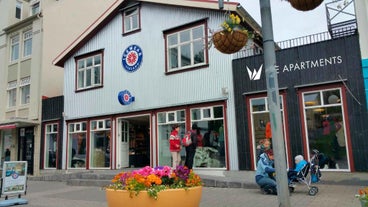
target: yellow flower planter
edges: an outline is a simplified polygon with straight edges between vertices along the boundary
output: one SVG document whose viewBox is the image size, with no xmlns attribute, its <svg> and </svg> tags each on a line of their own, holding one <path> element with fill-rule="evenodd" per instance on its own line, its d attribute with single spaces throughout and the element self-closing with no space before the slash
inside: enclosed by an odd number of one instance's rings
<svg viewBox="0 0 368 207">
<path fill-rule="evenodd" d="M 107 202 L 109 207 L 162 207 L 199 207 L 200 202 L 202 193 L 202 186 L 199 186 L 186 189 L 171 189 L 158 192 L 158 198 L 156 200 L 148 195 L 147 191 L 142 191 L 136 196 L 134 195 L 131 197 L 129 192 L 125 190 L 121 190 L 105 189 Z"/>
</svg>

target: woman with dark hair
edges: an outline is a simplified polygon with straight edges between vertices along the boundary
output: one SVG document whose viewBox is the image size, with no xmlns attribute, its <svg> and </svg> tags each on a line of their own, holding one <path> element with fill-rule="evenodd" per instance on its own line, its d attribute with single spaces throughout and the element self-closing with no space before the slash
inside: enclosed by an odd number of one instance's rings
<svg viewBox="0 0 368 207">
<path fill-rule="evenodd" d="M 192 143 L 188 146 L 186 146 L 186 153 L 185 166 L 192 170 L 193 167 L 193 163 L 194 157 L 196 150 L 198 139 L 197 137 L 199 133 L 200 135 L 200 130 L 197 124 L 193 124 L 192 127 L 191 133 L 191 137 Z"/>
<path fill-rule="evenodd" d="M 181 150 L 180 143 L 181 137 L 180 139 L 179 132 L 180 128 L 179 125 L 175 124 L 176 125 L 172 126 L 172 130 L 169 138 L 170 146 L 170 150 L 172 157 L 172 168 L 175 169 L 180 163 L 181 159 L 180 150 Z"/>
</svg>

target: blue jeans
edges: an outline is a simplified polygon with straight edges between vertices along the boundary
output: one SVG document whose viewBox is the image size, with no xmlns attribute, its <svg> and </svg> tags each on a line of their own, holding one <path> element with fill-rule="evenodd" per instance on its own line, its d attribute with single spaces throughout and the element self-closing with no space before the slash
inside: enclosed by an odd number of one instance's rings
<svg viewBox="0 0 368 207">
<path fill-rule="evenodd" d="M 275 180 L 268 177 L 262 177 L 262 178 L 257 181 L 256 181 L 259 186 L 262 187 L 267 185 L 271 187 L 275 187 L 276 189 L 277 184 Z"/>
</svg>

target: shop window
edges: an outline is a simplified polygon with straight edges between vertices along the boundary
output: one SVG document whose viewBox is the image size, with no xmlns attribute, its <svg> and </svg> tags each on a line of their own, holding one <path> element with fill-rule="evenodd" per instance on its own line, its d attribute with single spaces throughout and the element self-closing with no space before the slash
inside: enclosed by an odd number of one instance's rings
<svg viewBox="0 0 368 207">
<path fill-rule="evenodd" d="M 56 168 L 57 152 L 57 146 L 58 128 L 58 124 L 54 123 L 50 124 L 46 124 L 45 127 L 45 141 L 44 160 L 44 168 Z"/>
<path fill-rule="evenodd" d="M 140 10 L 138 6 L 137 7 L 126 9 L 123 13 L 123 34 L 124 34 L 139 30 L 140 28 Z"/>
<path fill-rule="evenodd" d="M 69 133 L 68 134 L 68 167 L 71 168 L 86 168 L 86 155 L 87 147 L 86 149 L 87 137 L 87 126 L 86 122 L 80 122 L 76 123 L 70 123 L 68 126 Z"/>
<path fill-rule="evenodd" d="M 90 122 L 91 127 L 90 138 L 90 167 L 93 168 L 109 168 L 110 166 L 110 160 L 111 156 L 110 151 L 111 129 L 111 120 L 107 119 L 108 120 L 95 120 Z"/>
<path fill-rule="evenodd" d="M 168 32 L 164 33 L 167 52 L 165 53 L 167 62 L 167 72 L 171 72 L 183 70 L 201 66 L 205 65 L 207 62 L 207 56 L 208 50 L 206 46 L 206 34 L 205 30 L 206 26 L 204 21 L 196 24 L 173 30 L 170 30 L 174 32 Z"/>
<path fill-rule="evenodd" d="M 224 129 L 224 125 L 223 106 L 212 106 L 208 107 L 194 108 L 190 109 L 191 119 L 191 125 L 196 124 L 199 128 L 198 142 L 198 146 L 195 154 L 194 159 L 193 167 L 200 168 L 226 168 L 225 157 L 225 148 Z"/>
<path fill-rule="evenodd" d="M 170 151 L 169 150 L 169 137 L 172 130 L 172 126 L 175 124 L 179 124 L 180 128 L 180 137 L 183 137 L 186 130 L 185 127 L 185 110 L 179 110 L 175 111 L 161 112 L 157 114 L 158 129 L 159 151 L 158 149 L 159 157 L 159 165 L 164 166 L 162 165 L 172 166 L 171 155 Z M 186 149 L 182 148 L 181 153 L 183 159 L 181 160 L 184 160 L 185 156 L 185 150 Z"/>
<path fill-rule="evenodd" d="M 250 112 L 251 128 L 252 132 L 250 133 L 252 136 L 253 147 L 254 157 L 254 166 L 256 166 L 257 161 L 259 155 L 257 153 L 257 147 L 260 143 L 262 140 L 266 138 L 266 126 L 269 121 L 270 123 L 270 113 L 268 105 L 268 99 L 265 95 L 260 97 L 251 97 L 248 99 L 250 107 L 249 108 Z M 280 95 L 280 109 L 282 121 L 282 127 L 283 125 L 282 131 L 285 136 L 285 130 L 284 115 L 284 110 L 283 97 L 284 96 Z M 285 140 L 285 146 L 287 146 L 287 140 L 284 136 Z M 287 149 L 286 147 L 286 151 L 287 153 Z"/>
<path fill-rule="evenodd" d="M 103 54 L 102 52 L 99 52 L 81 57 L 76 58 L 76 63 L 77 84 L 76 89 L 77 91 L 82 90 L 90 89 L 103 86 L 102 85 L 103 63 L 102 56 L 103 58 Z"/>
<path fill-rule="evenodd" d="M 302 93 L 304 110 L 304 120 L 306 124 L 306 134 L 308 145 L 308 149 L 311 154 L 312 150 L 316 149 L 324 155 L 323 159 L 320 163 L 321 167 L 325 169 L 349 169 L 348 160 L 348 155 L 346 145 L 345 123 L 343 114 L 344 108 L 342 102 L 342 93 L 340 87 L 331 89 L 312 91 L 306 91 Z"/>
</svg>

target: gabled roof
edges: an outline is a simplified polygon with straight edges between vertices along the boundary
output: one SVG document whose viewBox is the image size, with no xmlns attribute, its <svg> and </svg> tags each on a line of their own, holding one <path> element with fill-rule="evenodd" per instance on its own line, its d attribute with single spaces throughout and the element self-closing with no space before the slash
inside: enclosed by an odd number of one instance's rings
<svg viewBox="0 0 368 207">
<path fill-rule="evenodd" d="M 122 4 L 128 2 L 128 0 L 117 0 L 87 28 L 69 45 L 54 59 L 52 63 L 57 66 L 63 67 L 66 60 L 69 58 L 90 39 L 98 32 L 113 18 L 119 13 L 120 8 Z M 218 1 L 208 0 L 149 0 L 137 0 L 137 2 L 143 2 L 159 4 L 188 7 L 205 9 L 216 10 L 220 10 Z M 244 18 L 245 22 L 247 22 L 252 29 L 256 31 L 260 31 L 260 27 L 258 24 L 240 4 L 236 2 L 228 2 L 224 0 L 224 6 L 226 10 L 237 13 Z"/>
</svg>

